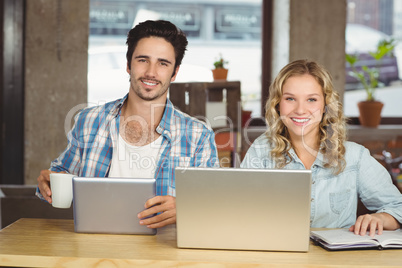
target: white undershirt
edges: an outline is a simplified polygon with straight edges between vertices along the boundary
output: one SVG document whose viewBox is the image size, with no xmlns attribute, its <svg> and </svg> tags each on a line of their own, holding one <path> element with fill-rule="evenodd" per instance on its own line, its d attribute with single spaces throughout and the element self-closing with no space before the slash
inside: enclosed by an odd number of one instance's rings
<svg viewBox="0 0 402 268">
<path fill-rule="evenodd" d="M 162 135 L 157 139 L 151 143 L 141 147 L 135 146 L 129 144 L 124 140 L 120 134 L 119 135 L 118 142 L 114 149 L 110 168 L 109 177 L 122 177 L 145 178 L 154 178 L 157 163 L 162 142 Z"/>
</svg>

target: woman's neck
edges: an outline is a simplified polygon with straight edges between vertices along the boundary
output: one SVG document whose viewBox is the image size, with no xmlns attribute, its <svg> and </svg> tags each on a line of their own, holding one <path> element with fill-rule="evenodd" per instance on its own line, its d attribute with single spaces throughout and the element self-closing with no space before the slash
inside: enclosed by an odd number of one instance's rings
<svg viewBox="0 0 402 268">
<path fill-rule="evenodd" d="M 295 139 L 291 138 L 292 146 L 295 151 L 297 155 L 304 165 L 306 169 L 310 169 L 314 162 L 318 154 L 320 146 L 319 138 L 317 137 L 316 139 L 312 139 L 308 140 L 307 139 L 299 138 Z"/>
</svg>

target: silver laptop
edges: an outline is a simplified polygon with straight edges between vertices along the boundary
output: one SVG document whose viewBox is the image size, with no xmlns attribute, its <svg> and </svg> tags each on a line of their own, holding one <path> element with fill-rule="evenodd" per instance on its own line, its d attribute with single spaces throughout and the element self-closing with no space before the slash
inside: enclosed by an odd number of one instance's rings
<svg viewBox="0 0 402 268">
<path fill-rule="evenodd" d="M 101 178 L 73 177 L 73 199 L 74 221 L 75 231 L 85 233 L 133 234 L 155 234 L 157 230 L 148 228 L 139 224 L 138 213 L 144 210 L 144 205 L 147 200 L 155 195 L 155 179 L 114 178 Z"/>
<path fill-rule="evenodd" d="M 293 251 L 306 252 L 309 248 L 310 220 L 310 202 L 311 170 L 278 170 L 223 168 L 218 169 L 206 168 L 176 168 L 177 244 L 179 248 L 199 248 L 222 249 L 278 251 Z"/>
</svg>

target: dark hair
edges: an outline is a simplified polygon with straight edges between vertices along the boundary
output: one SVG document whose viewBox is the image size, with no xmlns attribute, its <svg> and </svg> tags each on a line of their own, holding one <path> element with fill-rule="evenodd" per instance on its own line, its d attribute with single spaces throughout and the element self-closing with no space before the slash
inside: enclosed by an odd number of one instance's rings
<svg viewBox="0 0 402 268">
<path fill-rule="evenodd" d="M 173 46 L 175 53 L 175 63 L 174 70 L 176 70 L 176 67 L 180 65 L 184 56 L 188 42 L 186 37 L 184 33 L 172 23 L 168 21 L 160 20 L 154 21 L 149 20 L 140 23 L 130 30 L 128 34 L 126 44 L 128 45 L 128 49 L 126 55 L 128 63 L 128 67 L 131 68 L 131 61 L 133 53 L 139 40 L 143 38 L 152 37 L 159 37 L 163 38 Z M 175 74 L 174 72 L 172 76 Z"/>
</svg>

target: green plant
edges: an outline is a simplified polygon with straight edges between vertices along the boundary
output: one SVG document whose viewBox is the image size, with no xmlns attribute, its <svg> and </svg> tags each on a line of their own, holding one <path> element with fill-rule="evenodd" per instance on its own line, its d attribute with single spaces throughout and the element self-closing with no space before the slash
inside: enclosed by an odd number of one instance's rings
<svg viewBox="0 0 402 268">
<path fill-rule="evenodd" d="M 352 70 L 349 74 L 353 77 L 357 79 L 363 86 L 367 94 L 367 101 L 374 101 L 375 99 L 374 95 L 377 88 L 384 85 L 379 81 L 379 69 L 381 66 L 383 57 L 387 55 L 391 55 L 396 45 L 396 41 L 393 39 L 388 40 L 382 40 L 378 43 L 376 51 L 368 53 L 377 61 L 376 66 L 371 68 L 366 65 L 362 65 L 361 70 L 356 69 L 356 64 L 359 60 L 359 55 L 346 54 L 346 60 L 351 66 Z"/>
<path fill-rule="evenodd" d="M 228 61 L 224 60 L 221 54 L 220 53 L 219 59 L 213 63 L 215 67 L 215 69 L 224 68 L 225 68 L 225 64 L 228 64 Z"/>
</svg>

